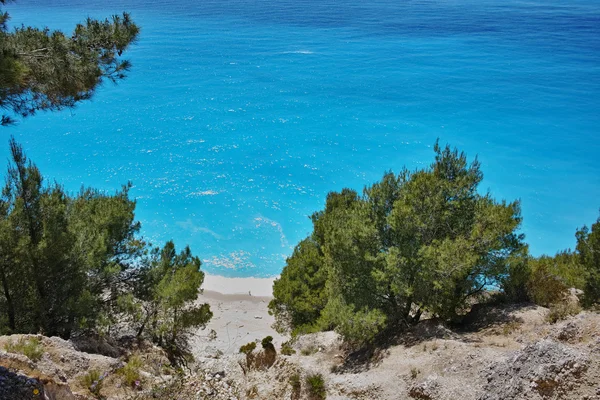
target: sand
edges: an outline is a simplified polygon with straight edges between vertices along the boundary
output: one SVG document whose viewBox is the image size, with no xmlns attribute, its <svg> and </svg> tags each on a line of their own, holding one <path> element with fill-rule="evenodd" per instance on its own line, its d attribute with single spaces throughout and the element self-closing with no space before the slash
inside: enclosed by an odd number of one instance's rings
<svg viewBox="0 0 600 400">
<path fill-rule="evenodd" d="M 198 300 L 209 304 L 214 315 L 204 330 L 198 331 L 193 348 L 197 355 L 209 355 L 218 351 L 228 354 L 237 353 L 240 346 L 251 341 L 259 340 L 269 335 L 274 338 L 274 343 L 278 346 L 287 339 L 278 334 L 271 327 L 274 322 L 274 318 L 268 314 L 268 304 L 272 297 L 271 292 L 272 283 L 274 278 L 228 278 L 211 275 L 206 275 L 204 289 Z"/>
<path fill-rule="evenodd" d="M 231 278 L 215 275 L 206 274 L 205 277 L 203 287 L 205 290 L 212 291 L 224 294 L 247 294 L 251 293 L 252 296 L 259 296 L 272 297 L 272 289 L 273 281 L 277 278 Z"/>
</svg>

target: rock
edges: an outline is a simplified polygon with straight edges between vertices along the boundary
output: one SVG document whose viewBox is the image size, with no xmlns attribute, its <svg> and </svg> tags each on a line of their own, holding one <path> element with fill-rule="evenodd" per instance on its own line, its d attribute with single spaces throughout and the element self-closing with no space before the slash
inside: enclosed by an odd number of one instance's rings
<svg viewBox="0 0 600 400">
<path fill-rule="evenodd" d="M 0 366 L 0 398 L 8 400 L 26 400 L 39 398 L 40 399 L 44 399 L 44 391 L 43 384 L 36 379 L 33 379 L 27 376 L 13 372 L 4 367 Z"/>
<path fill-rule="evenodd" d="M 412 398 L 419 399 L 427 400 L 435 398 L 439 387 L 438 377 L 436 375 L 432 375 L 427 377 L 423 382 L 417 383 L 413 385 L 409 388 L 409 394 Z"/>
<path fill-rule="evenodd" d="M 577 324 L 573 321 L 569 321 L 569 322 L 562 326 L 559 330 L 554 336 L 557 339 L 563 342 L 571 343 L 575 343 L 581 340 L 581 331 Z"/>
<path fill-rule="evenodd" d="M 0 399 L 7 400 L 25 400 L 36 399 L 59 400 L 76 400 L 68 385 L 61 382 L 55 382 L 52 378 L 39 376 L 37 377 L 28 376 L 21 372 L 16 372 L 12 371 L 0 365 Z"/>
<path fill-rule="evenodd" d="M 482 400 L 524 399 L 532 397 L 531 391 L 535 391 L 542 396 L 551 396 L 554 392 L 568 390 L 577 376 L 586 370 L 589 362 L 587 355 L 566 345 L 549 339 L 545 339 L 530 345 L 512 354 L 507 360 L 495 362 L 483 372 L 487 382 L 484 386 L 483 395 L 478 398 Z"/>
</svg>

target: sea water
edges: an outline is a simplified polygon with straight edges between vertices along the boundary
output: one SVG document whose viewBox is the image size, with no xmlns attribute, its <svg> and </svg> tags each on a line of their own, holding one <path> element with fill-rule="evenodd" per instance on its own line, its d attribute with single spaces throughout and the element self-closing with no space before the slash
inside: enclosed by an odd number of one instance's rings
<svg viewBox="0 0 600 400">
<path fill-rule="evenodd" d="M 597 218 L 600 199 L 600 3 L 595 0 L 197 0 L 20 0 L 4 7 L 12 16 L 11 27 L 22 23 L 69 31 L 88 16 L 98 18 L 128 10 L 142 29 L 139 40 L 125 55 L 134 64 L 128 78 L 117 85 L 104 84 L 92 99 L 73 110 L 38 115 L 1 130 L 0 158 L 8 159 L 8 135 L 14 135 L 46 176 L 62 183 L 74 193 L 82 184 L 112 191 L 131 180 L 143 235 L 157 245 L 172 238 L 179 247 L 187 244 L 203 259 L 205 271 L 218 275 L 267 277 L 279 274 L 295 244 L 311 232 L 310 214 L 322 208 L 328 191 L 362 187 L 379 179 L 385 171 L 426 167 L 432 160 L 435 138 L 479 157 L 485 176 L 481 189 L 500 199 L 522 199 L 523 230 L 534 256 L 574 246 L 574 229 Z"/>
</svg>

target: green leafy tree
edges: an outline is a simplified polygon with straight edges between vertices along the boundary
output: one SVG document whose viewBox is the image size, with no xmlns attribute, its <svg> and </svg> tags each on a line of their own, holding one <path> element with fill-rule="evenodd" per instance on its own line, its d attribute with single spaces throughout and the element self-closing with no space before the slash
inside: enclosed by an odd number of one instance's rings
<svg viewBox="0 0 600 400">
<path fill-rule="evenodd" d="M 528 291 L 530 299 L 535 303 L 546 307 L 563 301 L 568 287 L 565 280 L 561 277 L 561 273 L 557 270 L 556 259 L 553 257 L 543 256 L 539 258 L 529 260 L 530 274 L 528 281 Z"/>
<path fill-rule="evenodd" d="M 140 226 L 134 220 L 135 202 L 128 199 L 128 185 L 112 196 L 90 189 L 84 190 L 76 197 L 69 196 L 57 183 L 46 183 L 38 168 L 27 159 L 20 145 L 10 139 L 11 161 L 0 201 L 0 275 L 3 296 L 0 296 L 0 309 L 4 318 L 0 322 L 3 331 L 18 333 L 40 333 L 68 338 L 74 330 L 94 328 L 103 314 L 109 314 L 118 294 L 128 290 L 128 283 L 136 273 L 134 262 L 143 252 L 143 243 L 135 238 Z"/>
<path fill-rule="evenodd" d="M 7 281 L 3 283 L 10 330 L 40 332 L 50 335 L 69 336 L 74 322 L 70 311 L 75 305 L 84 285 L 85 275 L 69 257 L 70 245 L 73 239 L 68 229 L 67 211 L 69 198 L 58 184 L 44 185 L 42 175 L 35 165 L 28 161 L 21 148 L 12 138 L 10 143 L 12 162 L 8 170 L 7 182 L 3 191 L 4 217 L 3 258 L 11 261 L 3 267 Z M 25 291 L 26 297 L 21 299 L 19 305 L 15 304 L 15 288 Z M 10 316 L 18 313 L 18 319 Z"/>
<path fill-rule="evenodd" d="M 96 328 L 98 323 L 109 327 L 114 324 L 117 313 L 116 300 L 125 293 L 130 293 L 139 274 L 136 264 L 146 253 L 146 243 L 138 237 L 140 223 L 136 221 L 134 214 L 136 203 L 128 197 L 131 184 L 127 184 L 113 195 L 107 194 L 91 188 L 83 189 L 71 200 L 69 208 L 69 230 L 74 238 L 70 255 L 84 271 L 87 278 L 85 290 L 79 302 L 82 317 L 79 324 L 81 328 Z"/>
<path fill-rule="evenodd" d="M 329 292 L 326 287 L 330 274 L 326 264 L 326 259 L 323 253 L 326 231 L 330 222 L 335 220 L 336 214 L 356 205 L 360 200 L 356 191 L 349 189 L 343 189 L 340 193 L 332 192 L 328 194 L 324 210 L 314 213 L 311 217 L 314 227 L 312 235 L 302 241 L 296 246 L 292 255 L 286 260 L 286 264 L 279 279 L 274 282 L 273 289 L 274 297 L 269 306 L 270 311 L 276 318 L 275 329 L 282 331 L 292 330 L 293 334 L 308 332 L 321 329 L 320 323 L 331 324 L 320 318 L 322 312 L 328 302 Z"/>
<path fill-rule="evenodd" d="M 276 316 L 277 320 L 276 326 L 282 331 L 287 331 L 292 325 L 297 330 L 306 329 L 319 318 L 321 310 L 325 307 L 327 300 L 325 285 L 327 278 L 327 271 L 324 267 L 324 258 L 320 251 L 319 245 L 310 237 L 300 242 L 295 248 L 293 253 L 287 260 L 285 271 L 278 280 L 274 282 L 273 288 L 274 298 L 269 304 L 270 312 Z"/>
<path fill-rule="evenodd" d="M 328 195 L 325 209 L 313 215 L 314 230 L 310 239 L 315 249 L 311 254 L 318 254 L 319 268 L 304 268 L 299 255 L 305 244 L 293 254 L 274 289 L 275 314 L 291 311 L 291 325 L 314 323 L 324 329 L 334 327 L 349 340 L 359 344 L 372 340 L 376 334 L 387 327 L 417 322 L 424 310 L 446 319 L 454 319 L 465 310 L 470 298 L 479 294 L 490 284 L 497 283 L 522 261 L 527 251 L 522 235 L 517 233 L 521 221 L 519 202 L 496 201 L 488 194 L 480 194 L 477 189 L 483 177 L 478 160 L 468 162 L 465 154 L 449 147 L 442 148 L 435 143 L 435 161 L 427 168 L 412 172 L 404 169 L 397 176 L 388 171 L 379 182 L 364 189 L 362 198 L 350 189 Z M 314 313 L 298 313 L 297 298 L 305 305 L 310 303 L 302 298 L 310 291 L 313 297 L 326 299 L 326 306 L 313 307 Z M 311 280 L 303 275 L 315 276 L 311 270 L 319 271 L 320 283 L 309 288 L 302 282 Z"/>
<path fill-rule="evenodd" d="M 103 21 L 88 18 L 84 24 L 78 24 L 72 33 L 68 34 L 62 32 L 23 26 L 10 31 L 6 25 L 10 15 L 0 11 L 0 107 L 10 113 L 2 116 L 0 124 L 5 125 L 15 122 L 10 114 L 25 117 L 32 115 L 41 110 L 53 111 L 76 106 L 78 102 L 91 98 L 96 88 L 105 80 L 116 81 L 123 78 L 130 67 L 129 61 L 122 59 L 122 54 L 137 37 L 140 31 L 127 13 Z M 0 0 L 0 4 L 5 4 L 7 0 Z"/>
<path fill-rule="evenodd" d="M 589 228 L 585 226 L 576 232 L 577 244 L 577 251 L 580 262 L 585 271 L 584 298 L 584 302 L 587 306 L 600 303 L 600 218 Z"/>
<path fill-rule="evenodd" d="M 204 279 L 204 274 L 200 269 L 201 263 L 198 257 L 193 256 L 188 246 L 177 255 L 174 243 L 169 240 L 162 249 L 155 248 L 146 266 L 141 271 L 141 275 L 136 285 L 134 294 L 137 298 L 129 297 L 129 301 L 123 301 L 129 313 L 138 324 L 137 337 L 148 336 L 156 343 L 167 350 L 173 362 L 182 362 L 189 356 L 187 341 L 193 329 L 204 326 L 212 317 L 212 313 L 208 304 L 195 305 Z"/>
</svg>

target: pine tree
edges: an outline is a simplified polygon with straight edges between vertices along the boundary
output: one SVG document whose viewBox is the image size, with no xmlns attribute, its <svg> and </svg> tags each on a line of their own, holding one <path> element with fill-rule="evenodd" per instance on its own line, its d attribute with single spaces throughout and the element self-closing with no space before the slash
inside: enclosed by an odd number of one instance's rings
<svg viewBox="0 0 600 400">
<path fill-rule="evenodd" d="M 1 116 L 1 125 L 15 123 L 14 116 L 26 117 L 44 110 L 54 111 L 73 107 L 82 100 L 90 99 L 98 86 L 105 80 L 115 82 L 123 78 L 130 67 L 130 62 L 121 58 L 122 54 L 138 37 L 139 29 L 127 13 L 104 20 L 87 19 L 84 24 L 78 24 L 71 34 L 45 29 L 23 26 L 9 31 L 7 24 L 9 17 L 7 13 L 0 11 L 0 107 L 8 113 Z M 7 0 L 0 0 L 0 4 L 5 4 Z"/>
</svg>

